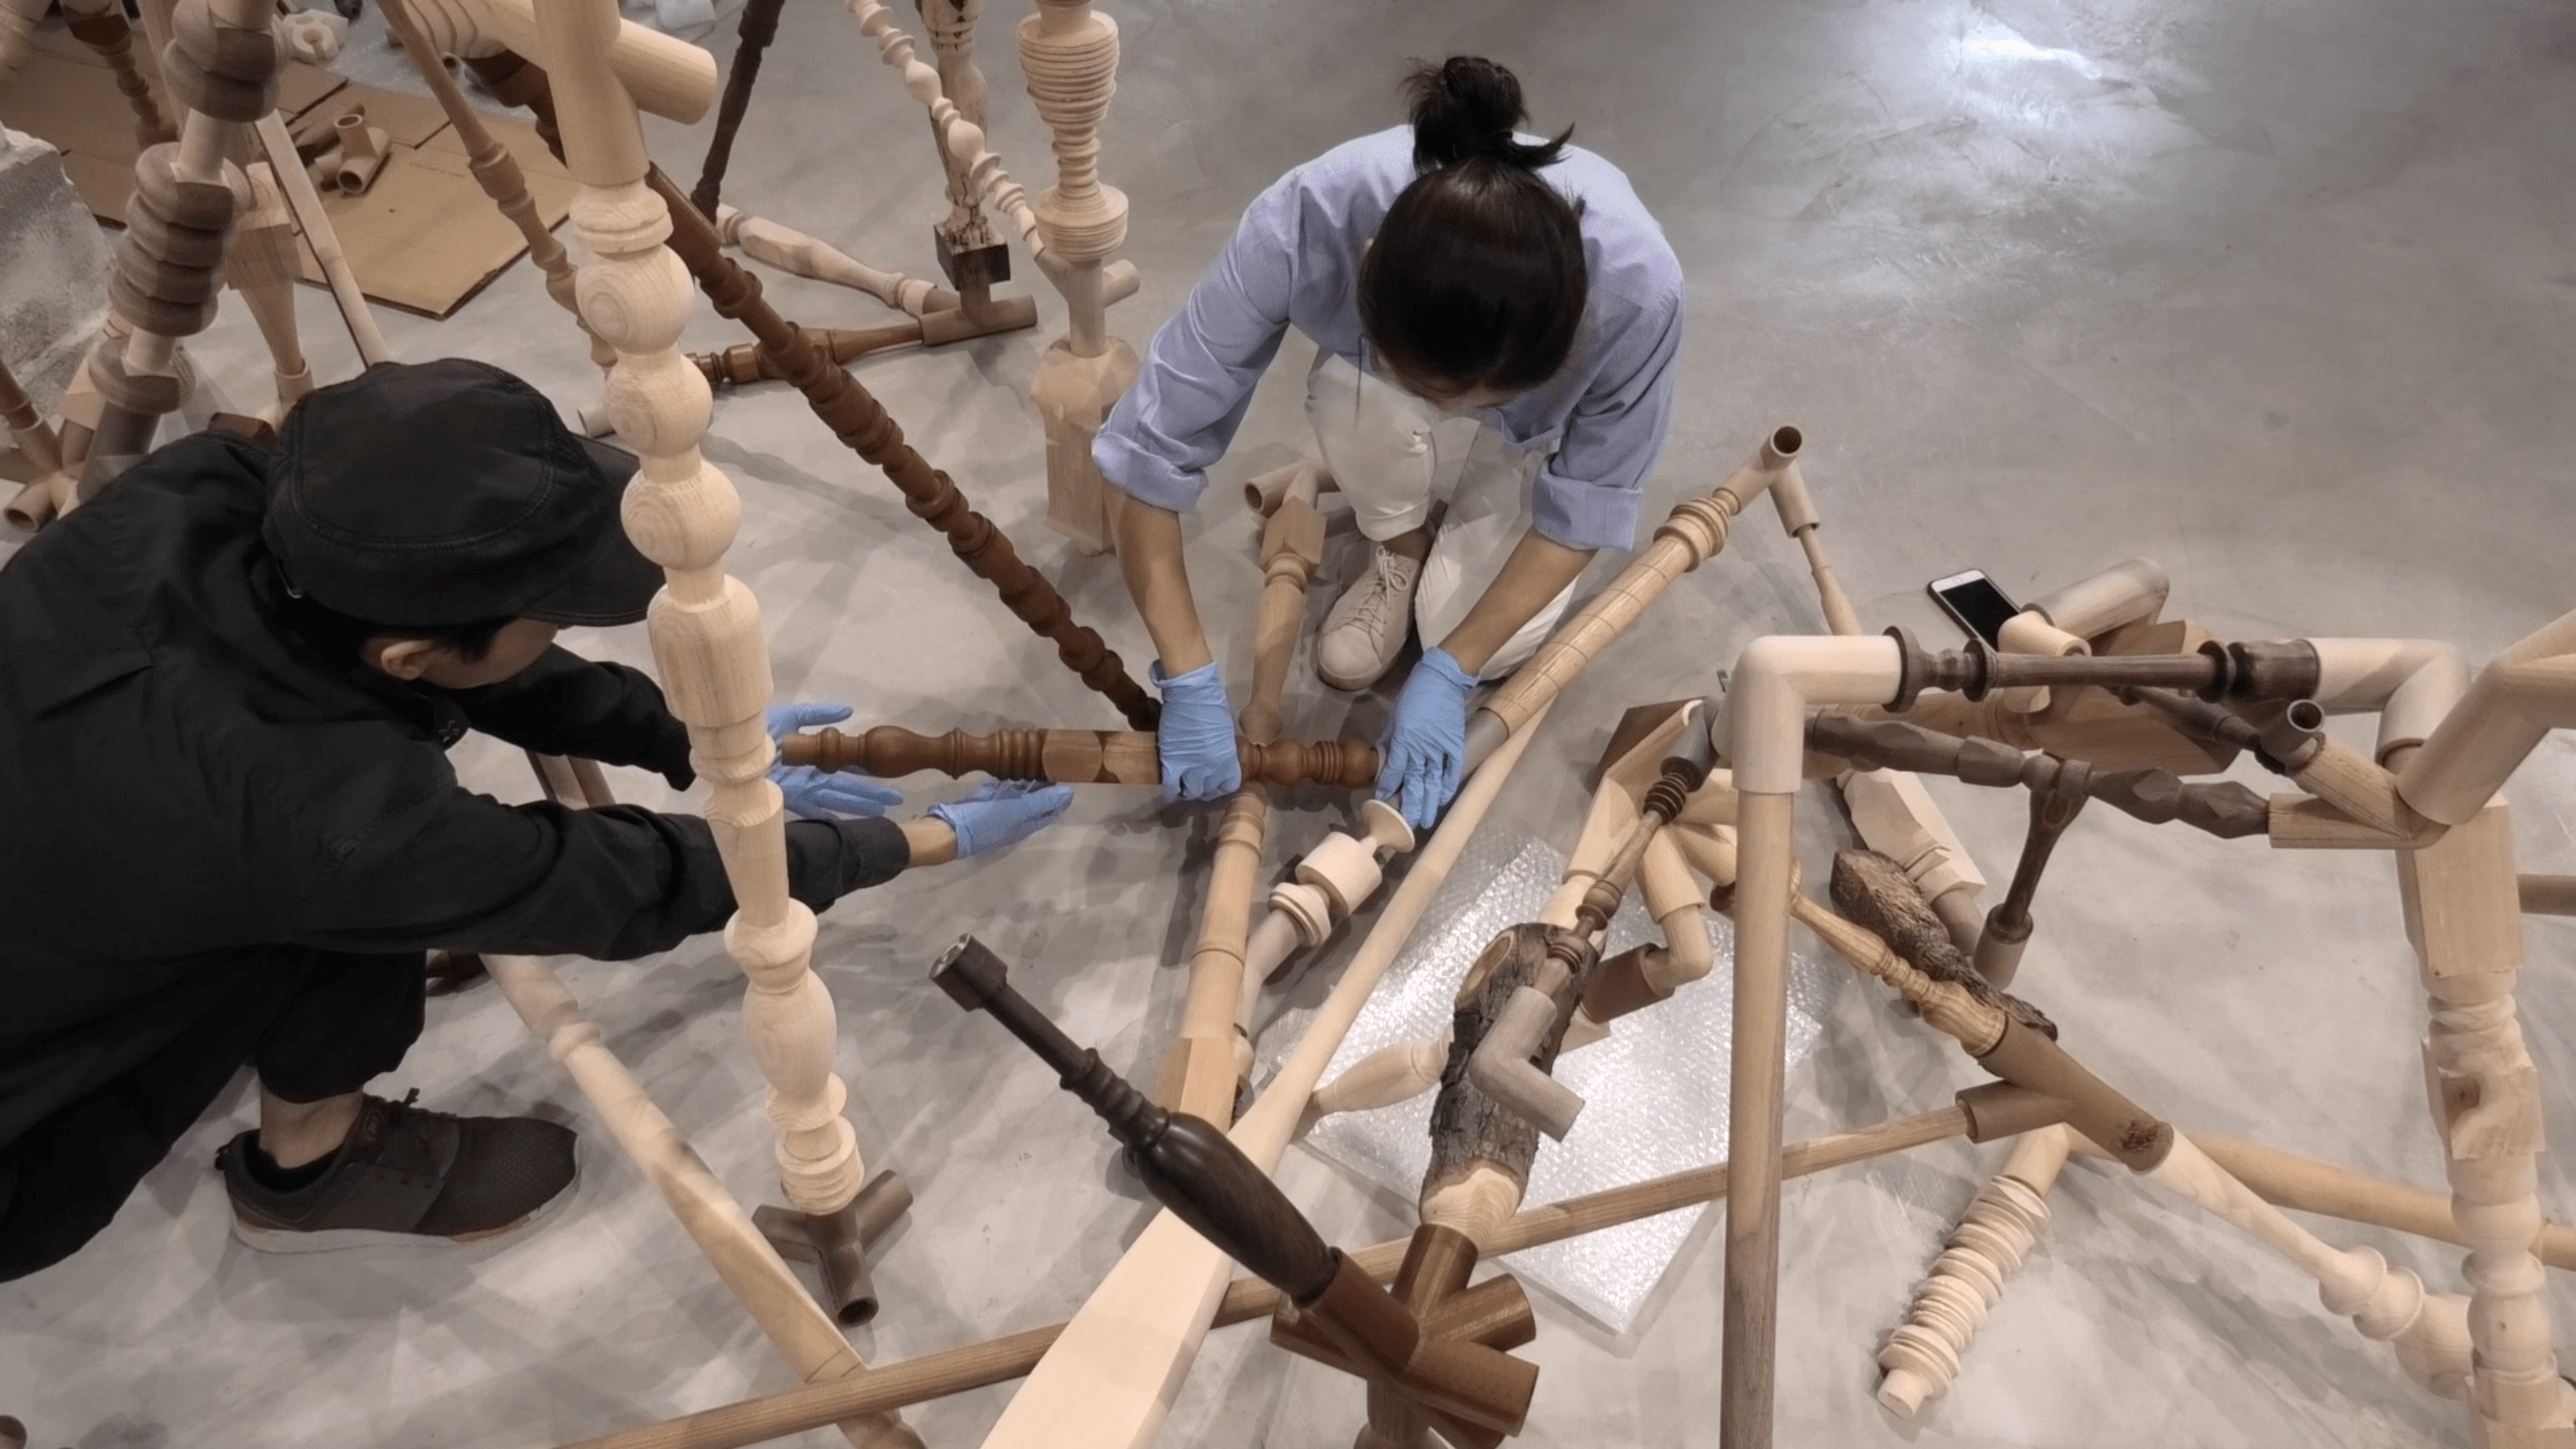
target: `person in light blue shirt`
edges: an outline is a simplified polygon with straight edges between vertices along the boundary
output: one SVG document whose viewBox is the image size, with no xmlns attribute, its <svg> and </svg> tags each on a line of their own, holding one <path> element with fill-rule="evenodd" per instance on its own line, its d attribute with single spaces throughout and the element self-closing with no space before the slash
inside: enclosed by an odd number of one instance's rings
<svg viewBox="0 0 2576 1449">
<path fill-rule="evenodd" d="M 1469 693 L 1526 660 L 1570 605 L 1576 580 L 1596 550 L 1633 547 L 1644 485 L 1666 440 L 1684 308 L 1680 267 L 1657 225 L 1616 167 L 1580 147 L 1515 131 L 1526 115 L 1517 78 L 1484 58 L 1454 57 L 1410 76 L 1411 124 L 1352 140 L 1293 170 L 1252 202 L 1224 253 L 1153 342 L 1141 375 L 1095 439 L 1094 458 L 1106 480 L 1127 495 L 1115 527 L 1122 570 L 1159 655 L 1151 676 L 1165 697 L 1159 739 L 1167 797 L 1206 800 L 1239 789 L 1233 715 L 1186 578 L 1177 513 L 1194 505 L 1291 325 L 1318 345 L 1306 403 L 1325 466 L 1375 546 L 1371 568 L 1333 605 L 1316 642 L 1316 671 L 1332 687 L 1363 690 L 1386 675 L 1415 627 L 1424 648 L 1389 720 L 1377 790 L 1418 827 L 1430 825 L 1459 785 Z M 1471 416 L 1478 425 L 1448 499 L 1437 498 L 1433 426 L 1445 416 Z"/>
</svg>

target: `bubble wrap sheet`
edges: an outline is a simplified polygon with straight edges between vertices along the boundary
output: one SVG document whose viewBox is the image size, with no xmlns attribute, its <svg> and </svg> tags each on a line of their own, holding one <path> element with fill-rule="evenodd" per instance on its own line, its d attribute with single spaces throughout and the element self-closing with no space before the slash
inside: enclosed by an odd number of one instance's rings
<svg viewBox="0 0 2576 1449">
<path fill-rule="evenodd" d="M 1574 1129 L 1563 1143 L 1541 1140 L 1525 1202 L 1546 1203 L 1720 1162 L 1727 1156 L 1732 962 L 1731 924 L 1709 912 L 1717 963 L 1708 978 L 1682 989 L 1668 1002 L 1621 1020 L 1607 1039 L 1561 1058 L 1553 1074 L 1587 1101 Z M 1456 990 L 1480 952 L 1504 927 L 1535 919 L 1562 878 L 1566 857 L 1544 841 L 1480 840 L 1469 847 L 1428 911 L 1424 931 L 1393 966 L 1345 1039 L 1325 1076 L 1327 1081 L 1383 1046 L 1436 1036 L 1450 1025 Z M 1615 1333 L 1627 1332 L 1705 1210 L 1695 1207 L 1507 1256 L 1506 1265 Z M 1428 1122 L 1434 1093 L 1404 1104 L 1327 1118 L 1305 1140 L 1307 1147 L 1411 1205 L 1429 1161 Z M 1810 958 L 1792 952 L 1789 977 L 1788 1066 L 1795 1067 L 1815 1044 L 1835 980 Z M 1633 892 L 1608 926 L 1604 957 L 1657 936 Z M 1273 1062 L 1303 1028 L 1291 1019 L 1264 1033 Z"/>
</svg>

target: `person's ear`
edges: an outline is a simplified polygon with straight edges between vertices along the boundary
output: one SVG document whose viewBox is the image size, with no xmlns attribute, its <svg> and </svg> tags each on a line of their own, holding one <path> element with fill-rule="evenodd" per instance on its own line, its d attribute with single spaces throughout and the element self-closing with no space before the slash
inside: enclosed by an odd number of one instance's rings
<svg viewBox="0 0 2576 1449">
<path fill-rule="evenodd" d="M 367 640 L 361 649 L 362 657 L 382 673 L 406 681 L 417 681 L 436 663 L 442 646 L 432 640 L 389 636 L 377 636 Z"/>
</svg>

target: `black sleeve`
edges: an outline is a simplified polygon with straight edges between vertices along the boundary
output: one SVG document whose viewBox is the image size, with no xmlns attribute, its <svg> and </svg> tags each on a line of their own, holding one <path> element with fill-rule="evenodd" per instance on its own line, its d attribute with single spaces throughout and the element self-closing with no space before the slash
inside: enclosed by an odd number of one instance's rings
<svg viewBox="0 0 2576 1449">
<path fill-rule="evenodd" d="M 575 812 L 550 803 L 511 807 L 451 785 L 383 817 L 345 852 L 329 856 L 280 923 L 284 940 L 327 949 L 380 952 L 438 948 L 527 955 L 571 954 L 616 961 L 651 954 L 724 924 L 736 904 L 708 825 L 701 817 L 661 814 L 629 806 Z M 909 864 L 908 845 L 894 823 L 874 818 L 831 822 L 789 821 L 786 832 L 790 894 L 819 912 L 853 889 L 888 880 Z"/>
<path fill-rule="evenodd" d="M 694 779 L 686 728 L 668 711 L 662 691 L 647 675 L 622 665 L 592 662 L 554 645 L 525 671 L 497 685 L 449 692 L 474 728 L 541 754 L 572 755 L 657 771 L 676 788 L 687 788 Z"/>
</svg>

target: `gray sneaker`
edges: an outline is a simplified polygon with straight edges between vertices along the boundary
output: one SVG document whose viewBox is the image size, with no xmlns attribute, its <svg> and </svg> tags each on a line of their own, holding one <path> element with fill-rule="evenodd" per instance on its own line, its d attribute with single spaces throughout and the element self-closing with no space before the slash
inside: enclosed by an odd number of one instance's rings
<svg viewBox="0 0 2576 1449">
<path fill-rule="evenodd" d="M 1367 689 L 1386 674 L 1400 654 L 1411 629 L 1413 598 L 1423 565 L 1380 546 L 1373 548 L 1370 570 L 1350 586 L 1328 612 L 1317 636 L 1313 665 L 1320 679 L 1333 688 L 1352 691 Z"/>
<path fill-rule="evenodd" d="M 578 1172 L 571 1129 L 533 1118 L 460 1117 L 415 1107 L 416 1090 L 399 1103 L 369 1096 L 334 1162 L 316 1181 L 282 1192 L 256 1179 L 247 1159 L 257 1134 L 245 1131 L 216 1155 L 235 1214 L 234 1237 L 262 1252 L 305 1253 L 366 1245 L 434 1240 L 465 1242 L 494 1237 L 528 1225 L 569 1197 Z"/>
</svg>

